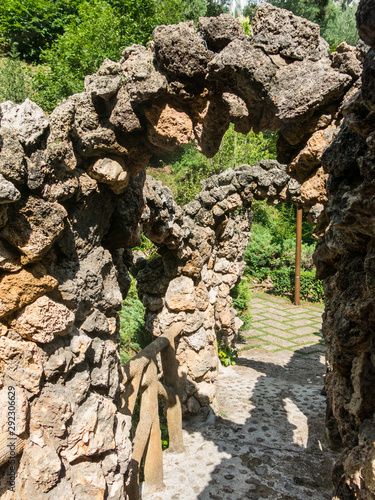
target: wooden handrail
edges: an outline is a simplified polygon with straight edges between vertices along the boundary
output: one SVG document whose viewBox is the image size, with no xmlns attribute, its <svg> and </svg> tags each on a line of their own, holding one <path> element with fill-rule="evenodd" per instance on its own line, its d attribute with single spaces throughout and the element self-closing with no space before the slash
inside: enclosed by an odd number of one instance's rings
<svg viewBox="0 0 375 500">
<path fill-rule="evenodd" d="M 139 500 L 139 473 L 142 460 L 144 460 L 144 467 L 145 487 L 148 492 L 158 491 L 164 487 L 163 478 L 162 450 L 158 403 L 158 397 L 162 397 L 167 402 L 167 422 L 169 438 L 169 450 L 176 452 L 183 451 L 182 426 L 182 416 L 180 396 L 181 388 L 178 373 L 178 364 L 175 351 L 175 339 L 182 331 L 182 323 L 173 323 L 164 334 L 156 339 L 127 363 L 123 367 L 125 389 L 123 393 L 123 406 L 121 411 L 128 415 L 133 415 L 135 404 L 139 393 L 141 393 L 140 406 L 140 417 L 133 440 L 133 450 L 126 483 L 126 492 L 132 500 Z M 158 378 L 158 364 L 156 358 L 159 353 L 161 358 L 163 384 Z"/>
</svg>

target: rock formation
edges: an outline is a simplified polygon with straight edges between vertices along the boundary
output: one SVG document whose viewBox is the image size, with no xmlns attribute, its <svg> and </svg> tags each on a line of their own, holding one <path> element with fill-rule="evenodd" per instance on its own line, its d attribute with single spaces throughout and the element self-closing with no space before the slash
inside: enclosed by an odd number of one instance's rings
<svg viewBox="0 0 375 500">
<path fill-rule="evenodd" d="M 13 495 L 6 473 L 10 457 L 0 449 L 0 498 L 48 499 L 124 498 L 124 481 L 131 454 L 129 417 L 123 413 L 123 374 L 119 358 L 119 322 L 117 314 L 129 286 L 128 266 L 132 265 L 137 275 L 139 291 L 147 308 L 147 324 L 155 336 L 177 318 L 185 321 L 177 352 L 181 371 L 186 376 L 184 409 L 196 414 L 213 399 L 216 368 L 215 333 L 220 328 L 229 343 L 239 328 L 228 293 L 243 272 L 242 254 L 251 230 L 247 212 L 253 196 L 274 201 L 290 199 L 309 210 L 320 234 L 327 233 L 317 256 L 319 272 L 326 280 L 328 303 L 325 324 L 330 372 L 327 383 L 332 418 L 350 451 L 339 463 L 336 469 L 338 498 L 349 498 L 353 491 L 373 492 L 371 419 L 372 414 L 371 287 L 371 207 L 374 121 L 373 50 L 341 44 L 331 56 L 317 26 L 269 4 L 263 4 L 255 17 L 251 40 L 231 16 L 201 19 L 197 30 L 192 23 L 158 27 L 148 48 L 134 45 L 125 49 L 119 62 L 105 60 L 97 73 L 85 78 L 85 91 L 66 100 L 46 119 L 39 107 L 28 100 L 18 106 L 8 101 L 0 105 L 0 399 L 7 402 L 9 387 L 15 387 L 17 452 L 19 458 Z M 279 162 L 261 162 L 253 167 L 241 166 L 209 179 L 195 200 L 183 208 L 177 207 L 167 189 L 144 176 L 150 158 L 192 141 L 208 157 L 214 156 L 231 121 L 239 132 L 279 129 L 278 156 Z M 129 250 L 138 244 L 142 230 L 157 244 L 162 258 L 149 261 L 129 259 Z M 365 42 L 373 44 L 373 0 L 362 1 L 357 19 Z M 334 139 L 331 149 L 325 154 L 325 172 L 320 165 L 324 147 Z M 0 442 L 9 434 L 1 413 Z M 328 176 L 329 209 L 323 211 L 328 199 L 322 192 Z M 360 95 L 360 76 L 363 59 L 365 68 Z M 360 486 L 354 465 L 363 472 Z M 348 123 L 341 126 L 344 112 Z"/>
</svg>

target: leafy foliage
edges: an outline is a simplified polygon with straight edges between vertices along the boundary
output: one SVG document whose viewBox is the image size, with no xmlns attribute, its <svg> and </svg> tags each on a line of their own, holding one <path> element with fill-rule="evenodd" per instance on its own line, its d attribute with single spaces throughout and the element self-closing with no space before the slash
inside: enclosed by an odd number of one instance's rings
<svg viewBox="0 0 375 500">
<path fill-rule="evenodd" d="M 83 90 L 84 77 L 95 72 L 106 57 L 115 60 L 119 59 L 122 50 L 126 43 L 125 37 L 121 31 L 121 23 L 112 7 L 106 2 L 102 0 L 92 0 L 81 3 L 79 7 L 79 20 L 75 19 L 67 26 L 63 35 L 54 43 L 50 49 L 43 50 L 41 56 L 42 61 L 46 66 L 40 67 L 35 76 L 33 84 L 36 95 L 34 100 L 44 109 L 49 112 L 64 98 L 72 94 Z"/>
<path fill-rule="evenodd" d="M 128 294 L 123 303 L 123 306 L 120 312 L 120 355 L 122 363 L 126 363 L 130 359 L 138 352 L 147 346 L 152 340 L 151 336 L 146 330 L 144 324 L 144 319 L 145 309 L 141 301 L 139 300 L 134 279 L 132 279 L 131 287 Z"/>
<path fill-rule="evenodd" d="M 2 0 L 0 4 L 0 43 L 5 43 L 9 48 L 14 47 L 20 52 L 22 58 L 29 60 L 38 61 L 41 51 L 54 41 L 58 35 L 63 33 L 66 25 L 77 15 L 79 0 Z"/>
<path fill-rule="evenodd" d="M 18 58 L 18 55 L 14 48 L 12 49 L 9 57 L 5 59 L 0 67 L 0 102 L 10 100 L 16 103 L 22 103 L 29 95 L 29 83 L 24 65 Z"/>
<path fill-rule="evenodd" d="M 249 308 L 251 297 L 251 293 L 247 279 L 241 279 L 235 286 L 231 291 L 230 295 L 233 299 L 233 306 L 236 310 L 239 317 L 244 323 L 240 330 L 241 331 L 247 330 L 250 328 L 252 319 L 251 313 Z"/>
<path fill-rule="evenodd" d="M 223 138 L 218 154 L 209 160 L 196 149 L 195 143 L 191 143 L 176 149 L 174 153 L 168 158 L 163 158 L 157 166 L 165 168 L 159 170 L 154 169 L 152 174 L 156 179 L 160 180 L 171 189 L 178 204 L 183 205 L 191 201 L 201 190 L 200 182 L 231 167 L 235 167 L 242 164 L 252 164 L 256 161 L 276 157 L 276 144 L 277 134 L 272 133 L 256 134 L 252 131 L 245 136 L 234 131 L 232 123 Z"/>
<path fill-rule="evenodd" d="M 279 294 L 291 293 L 294 288 L 295 241 L 296 224 L 295 207 L 290 204 L 282 204 L 276 207 L 268 205 L 264 202 L 253 202 L 254 212 L 252 230 L 252 236 L 245 251 L 244 258 L 246 264 L 245 275 L 264 281 L 269 275 L 273 281 L 275 292 Z M 311 235 L 313 227 L 304 220 L 303 229 L 301 263 L 302 268 L 301 277 L 301 296 L 315 300 L 320 300 L 323 296 L 321 282 L 315 282 L 312 257 L 315 247 L 315 242 Z"/>
<path fill-rule="evenodd" d="M 311 271 L 301 270 L 300 281 L 300 295 L 303 300 L 321 301 L 324 297 L 322 281 L 315 278 L 315 272 Z M 295 291 L 295 268 L 289 268 L 273 269 L 270 273 L 276 295 L 285 295 L 289 294 L 293 296 Z"/>
<path fill-rule="evenodd" d="M 218 353 L 219 359 L 222 365 L 228 367 L 226 366 L 234 365 L 237 363 L 238 355 L 238 350 L 228 345 L 229 346 L 219 346 L 218 351 Z"/>
</svg>

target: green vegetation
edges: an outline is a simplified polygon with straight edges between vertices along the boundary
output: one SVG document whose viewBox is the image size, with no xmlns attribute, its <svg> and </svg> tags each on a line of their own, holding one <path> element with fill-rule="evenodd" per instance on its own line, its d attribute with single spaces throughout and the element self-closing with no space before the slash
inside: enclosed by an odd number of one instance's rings
<svg viewBox="0 0 375 500">
<path fill-rule="evenodd" d="M 24 64 L 18 59 L 18 54 L 13 48 L 8 58 L 6 58 L 0 66 L 0 102 L 11 100 L 16 103 L 22 103 L 29 95 L 30 90 L 27 75 Z"/>
<path fill-rule="evenodd" d="M 256 134 L 252 131 L 245 136 L 235 131 L 232 123 L 223 138 L 218 154 L 209 160 L 197 150 L 194 142 L 178 148 L 169 158 L 164 158 L 154 165 L 160 169 L 152 171 L 153 178 L 160 180 L 172 190 L 176 201 L 181 206 L 191 201 L 201 190 L 200 182 L 231 167 L 235 167 L 242 164 L 252 164 L 257 161 L 276 157 L 276 146 L 277 134 L 269 132 Z"/>
<path fill-rule="evenodd" d="M 131 286 L 120 313 L 120 355 L 122 363 L 126 363 L 130 359 L 138 352 L 148 345 L 152 340 L 151 335 L 146 331 L 144 323 L 144 317 L 145 309 L 141 301 L 139 300 L 134 279 L 132 279 Z"/>
<path fill-rule="evenodd" d="M 200 0 L 14 0 L 3 0 L 0 5 L 0 49 L 5 55 L 11 51 L 19 53 L 19 59 L 38 66 L 31 72 L 27 72 L 22 64 L 17 67 L 17 76 L 30 79 L 30 85 L 23 87 L 24 95 L 31 98 L 47 112 L 51 112 L 57 104 L 70 95 L 83 90 L 84 76 L 96 72 L 105 58 L 119 60 L 124 48 L 134 43 L 145 45 L 149 41 L 156 26 L 163 24 L 171 24 L 189 20 L 197 21 L 200 16 L 208 15 L 218 15 L 226 10 L 227 1 Z M 13 100 L 21 99 L 11 80 L 4 78 L 1 87 L 2 94 Z"/>
<path fill-rule="evenodd" d="M 251 292 L 249 286 L 248 280 L 245 278 L 239 281 L 231 291 L 230 295 L 233 299 L 233 306 L 236 310 L 239 317 L 244 323 L 240 330 L 241 331 L 247 330 L 250 328 L 252 319 L 250 310 L 249 305 L 251 298 Z"/>
<path fill-rule="evenodd" d="M 300 296 L 302 300 L 309 300 L 316 302 L 323 300 L 324 296 L 323 286 L 321 280 L 317 280 L 315 277 L 315 271 L 310 271 L 301 269 L 300 280 Z M 295 267 L 285 268 L 273 269 L 270 273 L 274 288 L 275 293 L 282 296 L 289 295 L 294 296 L 295 286 Z"/>
<path fill-rule="evenodd" d="M 275 293 L 279 295 L 294 295 L 295 276 L 295 240 L 296 228 L 295 207 L 290 204 L 281 204 L 277 206 L 269 206 L 264 202 L 253 202 L 254 213 L 252 231 L 252 236 L 246 249 L 244 257 L 246 264 L 245 275 L 250 278 L 254 278 L 260 281 L 264 280 L 269 276 L 272 280 Z M 319 301 L 323 299 L 322 281 L 315 279 L 312 257 L 315 247 L 315 241 L 312 237 L 313 227 L 304 220 L 302 231 L 301 280 L 301 298 L 305 300 Z"/>
</svg>

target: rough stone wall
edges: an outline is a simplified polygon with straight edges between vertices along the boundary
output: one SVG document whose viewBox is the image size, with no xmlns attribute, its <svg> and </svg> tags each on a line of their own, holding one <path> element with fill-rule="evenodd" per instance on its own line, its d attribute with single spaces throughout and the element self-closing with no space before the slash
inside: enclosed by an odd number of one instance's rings
<svg viewBox="0 0 375 500">
<path fill-rule="evenodd" d="M 169 189 L 148 176 L 145 184 L 144 193 L 146 208 L 142 216 L 142 225 L 147 236 L 158 245 L 161 257 L 149 261 L 136 254 L 132 270 L 136 277 L 139 294 L 146 308 L 146 326 L 154 336 L 161 335 L 174 321 L 184 324 L 177 350 L 183 391 L 183 410 L 185 414 L 207 413 L 209 404 L 213 402 L 216 393 L 215 384 L 218 370 L 217 335 L 219 331 L 223 342 L 228 346 L 235 338 L 243 322 L 237 316 L 229 293 L 242 276 L 245 266 L 243 255 L 250 236 L 251 216 L 249 209 L 253 198 L 268 199 L 269 203 L 280 200 L 301 203 L 300 184 L 286 173 L 287 166 L 279 164 L 276 160 L 265 160 L 251 166 L 243 165 L 211 177 L 202 186 L 202 191 L 193 201 L 181 208 L 175 205 Z"/>
<path fill-rule="evenodd" d="M 375 22 L 375 1 L 362 1 L 358 7 L 357 20 L 360 36 L 372 48 L 366 47 L 361 87 L 344 106 L 343 112 L 346 118 L 339 133 L 323 157 L 324 169 L 330 176 L 327 185 L 328 202 L 327 213 L 329 218 L 324 237 L 315 254 L 319 276 L 324 279 L 326 301 L 323 330 L 328 347 L 326 385 L 328 397 L 327 424 L 332 441 L 336 444 L 342 443 L 344 447 L 333 473 L 336 499 L 375 499 L 375 384 L 374 317 L 375 306 L 374 257 L 374 239 L 375 120 Z"/>
<path fill-rule="evenodd" d="M 251 189 L 267 191 L 269 196 L 286 196 L 276 181 L 263 180 L 264 164 L 256 167 L 258 179 L 246 168 L 217 177 L 218 187 L 209 183 L 190 207 L 175 210 L 176 221 L 166 241 L 161 226 L 171 224 L 157 203 L 145 205 L 142 190 L 149 158 L 193 140 L 204 154 L 213 157 L 231 120 L 239 132 L 280 129 L 279 159 L 289 167 L 281 172 L 295 177 L 300 185 L 301 201 L 317 219 L 327 199 L 320 193 L 328 175 L 320 169 L 323 146 L 332 140 L 342 119 L 342 102 L 351 96 L 358 83 L 363 52 L 342 44 L 331 57 L 316 25 L 266 3 L 259 9 L 254 26 L 254 35 L 251 40 L 230 16 L 200 20 L 199 33 L 192 23 L 158 27 L 148 49 L 134 45 L 126 49 L 120 62 L 106 60 L 96 74 L 85 78 L 85 91 L 66 100 L 46 119 L 41 110 L 28 100 L 20 106 L 9 102 L 0 104 L 0 358 L 1 417 L 0 440 L 8 435 L 6 415 L 8 388 L 15 386 L 17 413 L 16 434 L 22 438 L 23 451 L 17 468 L 15 496 L 10 490 L 6 463 L 0 466 L 0 498 L 66 499 L 123 498 L 124 475 L 130 457 L 129 420 L 121 412 L 122 373 L 118 353 L 119 344 L 117 312 L 128 289 L 128 250 L 138 244 L 142 225 L 154 241 L 163 236 L 159 243 L 163 261 L 156 261 L 149 278 L 140 279 L 146 268 L 139 270 L 139 285 L 157 332 L 170 317 L 186 314 L 186 329 L 179 348 L 179 358 L 187 363 L 190 380 L 204 393 L 213 380 L 205 374 L 214 372 L 213 331 L 216 324 L 224 326 L 229 341 L 236 328 L 228 292 L 241 270 L 240 256 L 249 227 L 246 214 L 239 213 L 237 226 L 232 210 L 251 201 Z M 194 374 L 192 370 L 200 365 L 200 335 L 193 339 L 203 315 L 202 332 L 211 364 L 207 372 Z M 141 288 L 158 272 L 165 297 Z M 211 397 L 209 388 L 207 396 L 187 399 L 186 404 L 196 408 Z M 183 281 L 189 293 L 179 294 L 176 285 Z M 185 305 L 190 293 L 191 304 L 180 312 L 179 296 Z M 324 211 L 318 222 L 324 228 Z M 250 185 L 241 184 L 241 178 L 249 180 Z M 216 311 L 212 302 L 216 293 Z"/>
</svg>

